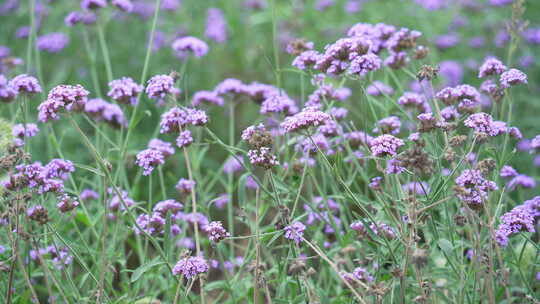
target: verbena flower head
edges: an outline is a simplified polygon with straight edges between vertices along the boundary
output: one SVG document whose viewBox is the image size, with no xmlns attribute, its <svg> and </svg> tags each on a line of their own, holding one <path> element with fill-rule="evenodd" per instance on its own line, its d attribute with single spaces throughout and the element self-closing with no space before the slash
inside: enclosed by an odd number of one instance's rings
<svg viewBox="0 0 540 304">
<path fill-rule="evenodd" d="M 181 193 L 182 194 L 187 194 L 191 193 L 194 189 L 196 185 L 196 183 L 195 181 L 182 178 L 178 181 L 178 182 L 176 186 L 177 191 Z"/>
<path fill-rule="evenodd" d="M 404 108 L 409 109 L 415 109 L 422 113 L 430 111 L 430 107 L 425 97 L 422 95 L 412 92 L 404 92 L 404 93 L 398 100 L 398 104 L 402 105 Z"/>
<path fill-rule="evenodd" d="M 34 77 L 26 74 L 20 74 L 10 80 L 8 85 L 18 93 L 26 93 L 30 94 L 41 93 L 42 89 L 40 85 L 38 80 Z"/>
<path fill-rule="evenodd" d="M 82 86 L 78 84 L 79 85 L 60 85 L 53 88 L 49 93 L 47 99 L 61 102 L 65 108 L 69 111 L 80 111 L 84 110 L 85 105 L 88 99 L 89 92 Z"/>
<path fill-rule="evenodd" d="M 177 262 L 172 271 L 173 275 L 182 275 L 188 279 L 195 277 L 200 274 L 208 272 L 209 267 L 205 259 L 201 257 L 186 257 Z"/>
<path fill-rule="evenodd" d="M 205 125 L 208 121 L 208 117 L 205 112 L 201 110 L 191 109 L 181 109 L 177 107 L 172 108 L 161 116 L 160 129 L 160 133 L 166 133 L 179 132 L 181 128 L 183 128 L 189 124 L 196 126 Z"/>
<path fill-rule="evenodd" d="M 195 37 L 189 36 L 183 37 L 178 39 L 173 42 L 172 47 L 178 57 L 183 59 L 192 54 L 196 57 L 201 57 L 205 56 L 208 52 L 208 45 L 203 41 Z"/>
<path fill-rule="evenodd" d="M 193 139 L 190 131 L 189 130 L 185 130 L 181 132 L 180 133 L 176 140 L 176 145 L 180 148 L 188 147 L 192 142 L 193 144 Z"/>
<path fill-rule="evenodd" d="M 148 148 L 160 151 L 164 156 L 165 157 L 167 157 L 174 154 L 175 150 L 171 143 L 160 140 L 161 139 L 154 139 L 150 140 L 148 144 Z"/>
<path fill-rule="evenodd" d="M 137 98 L 139 94 L 143 90 L 143 86 L 138 84 L 134 82 L 132 78 L 128 77 L 123 77 L 109 82 L 109 87 L 110 89 L 107 95 L 119 103 L 135 105 L 137 102 Z"/>
<path fill-rule="evenodd" d="M 203 103 L 214 104 L 212 105 L 223 106 L 224 104 L 224 99 L 220 96 L 214 91 L 199 91 L 193 95 L 192 101 L 192 105 L 194 106 L 198 106 Z"/>
<path fill-rule="evenodd" d="M 377 133 L 390 134 L 394 134 L 392 135 L 398 134 L 400 133 L 401 123 L 399 117 L 395 116 L 389 116 L 378 121 L 377 124 L 377 128 L 374 129 L 373 132 Z"/>
<path fill-rule="evenodd" d="M 1 74 L 0 75 L 0 102 L 10 102 L 14 100 L 17 95 L 18 92 L 9 84 L 5 76 Z"/>
<path fill-rule="evenodd" d="M 62 33 L 49 33 L 51 34 L 46 34 L 38 37 L 36 43 L 37 49 L 51 53 L 57 53 L 64 49 L 69 42 L 69 38 L 66 34 Z"/>
<path fill-rule="evenodd" d="M 275 166 L 279 165 L 279 163 L 276 156 L 271 152 L 271 148 L 267 147 L 262 147 L 258 149 L 253 149 L 248 151 L 248 157 L 252 165 L 261 167 L 267 169 L 269 169 Z"/>
<path fill-rule="evenodd" d="M 135 201 L 128 196 L 128 192 L 121 189 L 117 189 L 120 193 L 120 195 L 118 195 L 116 191 L 112 188 L 108 188 L 107 191 L 111 196 L 111 198 L 109 202 L 109 210 L 115 212 L 119 210 L 121 211 L 125 211 L 127 206 L 127 208 L 128 208 L 134 205 Z"/>
<path fill-rule="evenodd" d="M 147 83 L 146 92 L 149 98 L 154 99 L 158 101 L 158 105 L 162 105 L 167 95 L 172 95 L 174 96 L 180 93 L 180 90 L 174 87 L 175 82 L 174 78 L 168 75 L 156 75 L 149 79 Z"/>
<path fill-rule="evenodd" d="M 536 180 L 532 177 L 522 174 L 518 174 L 518 175 L 514 177 L 507 183 L 506 187 L 507 187 L 509 191 L 511 191 L 515 190 L 518 186 L 525 188 L 535 188 L 536 186 Z"/>
<path fill-rule="evenodd" d="M 227 28 L 227 22 L 224 16 L 222 11 L 216 8 L 209 8 L 207 11 L 206 27 L 205 34 L 206 37 L 218 43 L 225 43 L 228 37 Z"/>
<path fill-rule="evenodd" d="M 144 169 L 143 175 L 149 175 L 153 171 L 155 167 L 164 163 L 165 156 L 159 150 L 151 149 L 145 149 L 137 154 L 135 163 Z"/>
<path fill-rule="evenodd" d="M 81 4 L 81 8 L 88 10 L 95 9 L 103 8 L 107 6 L 107 4 L 106 0 L 82 0 L 80 6 Z"/>
<path fill-rule="evenodd" d="M 41 205 L 35 205 L 27 209 L 27 214 L 28 218 L 41 224 L 45 224 L 49 221 L 47 209 Z"/>
<path fill-rule="evenodd" d="M 481 171 L 476 169 L 466 169 L 457 177 L 455 181 L 457 186 L 455 189 L 457 197 L 461 200 L 466 203 L 471 207 L 477 207 L 484 203 L 488 196 L 488 192 L 493 191 L 498 189 L 497 185 L 492 181 L 486 180 L 482 175 Z"/>
<path fill-rule="evenodd" d="M 501 169 L 500 172 L 500 176 L 503 177 L 507 178 L 510 177 L 514 177 L 518 175 L 518 172 L 512 167 L 508 165 L 504 165 Z"/>
<path fill-rule="evenodd" d="M 374 156 L 383 156 L 387 155 L 394 156 L 396 155 L 399 148 L 404 145 L 404 141 L 389 134 L 385 134 L 372 139 L 370 143 L 370 148 Z"/>
<path fill-rule="evenodd" d="M 495 232 L 495 238 L 498 243 L 501 247 L 506 247 L 509 241 L 509 237 L 513 234 L 518 233 L 522 231 L 535 232 L 535 217 L 537 217 L 537 211 L 535 207 L 530 204 L 530 201 L 526 201 L 525 203 L 514 208 L 510 211 L 501 216 L 501 222 L 498 228 Z"/>
<path fill-rule="evenodd" d="M 232 78 L 229 78 L 225 79 L 216 86 L 214 90 L 218 95 L 223 96 L 227 96 L 227 95 L 235 97 L 239 95 L 246 94 L 248 93 L 248 86 L 241 81 L 237 79 Z"/>
<path fill-rule="evenodd" d="M 527 75 L 521 71 L 517 69 L 511 69 L 501 74 L 500 79 L 500 83 L 502 88 L 508 88 L 511 86 L 522 84 L 526 84 L 528 83 L 527 79 Z"/>
<path fill-rule="evenodd" d="M 80 199 L 83 201 L 95 200 L 99 199 L 99 193 L 91 189 L 85 189 L 81 192 L 80 196 Z"/>
<path fill-rule="evenodd" d="M 77 11 L 73 11 L 69 13 L 68 14 L 64 19 L 65 26 L 72 27 L 79 23 L 83 21 L 83 15 L 81 12 Z"/>
<path fill-rule="evenodd" d="M 204 230 L 208 235 L 209 240 L 217 243 L 226 238 L 230 236 L 230 235 L 223 226 L 221 222 L 219 221 L 215 221 L 211 222 L 207 225 L 203 227 Z"/>
<path fill-rule="evenodd" d="M 311 50 L 307 50 L 298 55 L 293 61 L 292 64 L 295 67 L 301 70 L 305 70 L 309 68 L 311 68 L 320 60 L 321 56 L 317 51 Z"/>
<path fill-rule="evenodd" d="M 331 119 L 330 115 L 327 114 L 321 111 L 316 107 L 306 107 L 300 112 L 292 116 L 288 116 L 281 124 L 281 128 L 282 127 L 286 133 L 289 133 L 308 128 L 312 126 L 318 126 L 324 124 L 326 121 Z"/>
<path fill-rule="evenodd" d="M 494 121 L 490 115 L 486 113 L 475 113 L 470 116 L 464 121 L 464 125 L 475 130 L 475 132 L 488 134 L 490 136 L 496 136 L 506 132 L 506 125 L 500 122 Z"/>
<path fill-rule="evenodd" d="M 120 10 L 126 12 L 131 12 L 133 9 L 133 3 L 130 1 L 132 0 L 112 0 L 111 3 L 113 5 L 116 7 Z"/>
<path fill-rule="evenodd" d="M 379 81 L 374 81 L 373 83 L 366 88 L 366 93 L 373 96 L 389 95 L 393 95 L 395 90 L 391 87 Z"/>
<path fill-rule="evenodd" d="M 264 100 L 261 105 L 260 112 L 261 114 L 278 113 L 284 113 L 289 115 L 294 114 L 298 112 L 298 108 L 294 100 L 285 95 L 273 95 Z"/>
<path fill-rule="evenodd" d="M 288 226 L 287 226 L 283 229 L 284 231 L 284 237 L 291 240 L 295 241 L 298 245 L 302 240 L 302 236 L 303 237 L 306 226 L 301 222 L 297 221 Z"/>
<path fill-rule="evenodd" d="M 172 199 L 168 199 L 168 200 L 161 201 L 156 204 L 153 209 L 153 213 L 154 212 L 158 213 L 164 216 L 169 212 L 174 215 L 178 213 L 183 207 L 182 203 Z"/>
<path fill-rule="evenodd" d="M 375 71 L 381 68 L 382 60 L 378 56 L 372 53 L 368 53 L 364 55 L 358 56 L 352 60 L 349 69 L 349 73 L 360 76 L 365 76 L 369 72 Z"/>
<path fill-rule="evenodd" d="M 501 61 L 493 57 L 488 57 L 480 67 L 478 76 L 479 78 L 483 78 L 487 76 L 494 75 L 502 74 L 507 68 Z"/>
<path fill-rule="evenodd" d="M 65 213 L 70 211 L 76 208 L 79 204 L 79 202 L 66 194 L 65 194 L 60 197 L 60 202 L 56 205 L 60 212 Z"/>
</svg>

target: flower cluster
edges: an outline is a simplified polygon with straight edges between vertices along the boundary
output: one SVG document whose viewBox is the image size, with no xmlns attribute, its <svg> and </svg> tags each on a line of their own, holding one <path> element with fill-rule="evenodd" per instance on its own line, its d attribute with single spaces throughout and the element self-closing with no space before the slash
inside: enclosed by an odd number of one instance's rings
<svg viewBox="0 0 540 304">
<path fill-rule="evenodd" d="M 501 222 L 498 228 L 495 232 L 495 238 L 498 244 L 502 247 L 506 247 L 509 241 L 509 237 L 513 234 L 518 233 L 522 231 L 535 232 L 535 224 L 540 214 L 540 196 L 537 196 L 532 199 L 526 201 L 522 204 L 515 207 L 510 211 L 501 216 Z"/>
<path fill-rule="evenodd" d="M 498 188 L 495 182 L 487 180 L 483 177 L 481 171 L 477 169 L 466 169 L 456 178 L 455 182 L 456 184 L 455 191 L 458 198 L 469 205 L 472 208 L 479 208 L 484 203 L 488 196 L 488 192 L 491 191 L 497 190 Z"/>
<path fill-rule="evenodd" d="M 173 42 L 172 47 L 175 52 L 177 57 L 182 59 L 186 58 L 189 54 L 193 54 L 196 57 L 201 57 L 205 56 L 208 52 L 208 45 L 203 41 L 195 37 L 189 36 L 183 37 L 178 39 Z"/>
<path fill-rule="evenodd" d="M 88 100 L 87 98 L 90 93 L 80 85 L 71 86 L 73 85 L 60 85 L 53 88 L 49 93 L 46 101 L 41 103 L 38 108 L 38 119 L 42 122 L 47 122 L 50 120 L 58 120 L 60 111 L 65 108 L 68 111 L 83 111 Z"/>
<path fill-rule="evenodd" d="M 188 279 L 195 277 L 200 274 L 208 272 L 209 266 L 207 262 L 204 258 L 200 257 L 186 257 L 177 262 L 172 271 L 173 275 L 182 275 Z"/>
<path fill-rule="evenodd" d="M 118 105 L 106 102 L 105 100 L 98 98 L 87 100 L 84 109 L 85 113 L 91 117 L 95 120 L 99 122 L 105 122 L 111 126 L 117 128 L 126 127 L 128 123 L 121 108 Z"/>
<path fill-rule="evenodd" d="M 135 105 L 137 102 L 137 98 L 139 94 L 143 90 L 143 86 L 140 85 L 134 82 L 132 78 L 127 77 L 123 77 L 112 81 L 109 84 L 110 89 L 107 95 L 119 103 Z"/>
<path fill-rule="evenodd" d="M 283 229 L 284 231 L 284 237 L 291 240 L 295 241 L 297 244 L 301 242 L 303 237 L 306 226 L 301 222 L 295 222 L 288 226 L 287 226 Z"/>
<path fill-rule="evenodd" d="M 158 139 L 152 139 L 149 143 L 147 149 L 141 151 L 137 154 L 135 163 L 144 169 L 143 175 L 149 175 L 153 171 L 156 166 L 164 164 L 166 157 L 174 154 L 174 149 L 170 143 L 162 141 Z"/>
<path fill-rule="evenodd" d="M 230 236 L 230 235 L 225 229 L 220 221 L 213 221 L 203 227 L 203 230 L 208 234 L 208 238 L 212 241 L 217 243 L 226 238 Z"/>
<path fill-rule="evenodd" d="M 146 89 L 145 91 L 149 98 L 157 100 L 157 105 L 161 106 L 165 104 L 165 98 L 169 95 L 174 97 L 179 94 L 180 94 L 180 90 L 174 87 L 175 82 L 174 78 L 168 75 L 156 75 L 148 80 Z"/>
</svg>

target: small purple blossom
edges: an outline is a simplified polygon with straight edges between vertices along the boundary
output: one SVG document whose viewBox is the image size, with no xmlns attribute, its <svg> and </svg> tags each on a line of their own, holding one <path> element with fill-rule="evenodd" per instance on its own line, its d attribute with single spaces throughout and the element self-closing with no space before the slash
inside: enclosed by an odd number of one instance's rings
<svg viewBox="0 0 540 304">
<path fill-rule="evenodd" d="M 69 42 L 69 38 L 66 34 L 62 33 L 49 33 L 51 34 L 46 34 L 38 37 L 36 43 L 37 49 L 51 53 L 57 53 L 64 49 Z"/>
<path fill-rule="evenodd" d="M 135 163 L 144 169 L 143 175 L 149 175 L 153 171 L 156 166 L 164 164 L 164 160 L 165 158 L 163 154 L 159 150 L 151 149 L 145 149 L 137 154 Z"/>
<path fill-rule="evenodd" d="M 193 141 L 193 139 L 190 131 L 189 130 L 185 130 L 181 132 L 180 133 L 176 140 L 176 145 L 180 148 L 188 147 Z"/>
<path fill-rule="evenodd" d="M 204 258 L 200 257 L 186 257 L 177 262 L 177 263 L 173 268 L 172 273 L 177 276 L 182 275 L 188 279 L 190 279 L 200 274 L 208 272 L 209 268 L 208 264 Z"/>
<path fill-rule="evenodd" d="M 500 83 L 502 88 L 508 88 L 511 86 L 522 84 L 526 84 L 528 83 L 527 79 L 527 75 L 521 71 L 517 69 L 511 69 L 501 74 L 500 79 Z"/>
<path fill-rule="evenodd" d="M 107 95 L 119 103 L 135 105 L 137 102 L 137 97 L 144 87 L 134 82 L 132 78 L 127 77 L 123 77 L 112 81 L 109 84 L 110 89 Z"/>
<path fill-rule="evenodd" d="M 193 54 L 196 57 L 201 57 L 205 56 L 208 52 L 208 45 L 203 41 L 195 37 L 189 36 L 183 37 L 178 39 L 173 42 L 172 47 L 178 57 L 182 59 L 187 57 L 189 54 Z"/>
<path fill-rule="evenodd" d="M 372 139 L 370 144 L 370 148 L 374 156 L 382 156 L 386 155 L 395 156 L 399 148 L 404 145 L 404 141 L 389 134 L 385 134 Z"/>
<path fill-rule="evenodd" d="M 230 235 L 225 229 L 220 221 L 214 221 L 212 222 L 211 222 L 207 225 L 203 227 L 204 230 L 208 235 L 209 240 L 217 243 L 226 238 L 230 236 Z"/>
<path fill-rule="evenodd" d="M 301 222 L 297 221 L 288 226 L 287 226 L 283 229 L 284 231 L 284 237 L 288 239 L 292 240 L 299 244 L 302 240 L 306 226 Z"/>
</svg>

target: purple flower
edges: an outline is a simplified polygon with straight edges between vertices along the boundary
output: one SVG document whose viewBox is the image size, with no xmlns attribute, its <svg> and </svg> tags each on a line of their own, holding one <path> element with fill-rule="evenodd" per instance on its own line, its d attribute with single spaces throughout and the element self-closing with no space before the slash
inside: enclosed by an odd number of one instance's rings
<svg viewBox="0 0 540 304">
<path fill-rule="evenodd" d="M 108 188 L 107 191 L 112 196 L 109 202 L 109 209 L 114 212 L 119 211 L 117 210 L 125 211 L 126 206 L 128 208 L 134 205 L 135 203 L 136 202 L 132 199 L 128 197 L 128 192 L 120 189 L 117 190 L 120 192 L 120 197 L 113 188 Z"/>
<path fill-rule="evenodd" d="M 131 12 L 133 9 L 133 3 L 129 0 L 112 0 L 111 3 L 113 5 L 119 9 L 120 10 L 126 12 Z"/>
<path fill-rule="evenodd" d="M 488 3 L 493 6 L 503 6 L 507 5 L 512 4 L 513 0 L 489 0 Z"/>
<path fill-rule="evenodd" d="M 211 222 L 207 225 L 203 227 L 204 230 L 208 235 L 209 240 L 217 243 L 226 238 L 230 236 L 230 235 L 223 226 L 221 222 L 219 221 L 215 221 Z"/>
<path fill-rule="evenodd" d="M 306 226 L 301 222 L 297 221 L 288 226 L 287 226 L 283 229 L 284 231 L 284 237 L 291 240 L 295 241 L 298 245 L 302 240 L 302 236 L 303 237 Z"/>
<path fill-rule="evenodd" d="M 399 174 L 405 171 L 405 168 L 401 166 L 400 161 L 394 158 L 387 160 L 386 174 Z"/>
<path fill-rule="evenodd" d="M 222 11 L 216 8 L 209 8 L 207 12 L 206 28 L 205 32 L 205 36 L 210 39 L 218 43 L 224 43 L 227 39 L 227 22 L 224 16 Z"/>
<path fill-rule="evenodd" d="M 471 115 L 464 121 L 464 125 L 475 130 L 475 132 L 487 134 L 491 136 L 496 136 L 506 132 L 506 125 L 500 123 L 502 122 L 493 121 L 491 115 L 482 112 L 480 113 L 476 113 Z"/>
<path fill-rule="evenodd" d="M 258 149 L 253 149 L 248 151 L 248 157 L 252 165 L 257 166 L 264 167 L 262 168 L 268 169 L 274 166 L 279 165 L 279 163 L 276 156 L 271 153 L 271 149 L 268 147 L 261 147 Z"/>
<path fill-rule="evenodd" d="M 455 61 L 448 60 L 446 61 L 442 61 L 439 66 L 439 74 L 446 79 L 446 85 L 455 86 L 462 82 L 464 72 L 462 67 L 459 63 Z"/>
<path fill-rule="evenodd" d="M 224 104 L 224 99 L 220 96 L 214 91 L 199 91 L 193 95 L 192 102 L 192 106 L 197 106 L 203 103 L 207 103 L 219 106 L 223 106 Z"/>
<path fill-rule="evenodd" d="M 163 141 L 159 139 L 152 139 L 148 144 L 148 148 L 151 149 L 157 150 L 162 153 L 164 157 L 167 157 L 174 154 L 175 151 L 173 147 L 170 143 Z"/>
<path fill-rule="evenodd" d="M 529 176 L 521 174 L 519 174 L 511 179 L 506 185 L 509 190 L 512 191 L 518 186 L 520 186 L 524 188 L 534 188 L 536 187 L 536 183 L 535 179 Z"/>
<path fill-rule="evenodd" d="M 14 100 L 17 95 L 17 91 L 9 84 L 5 76 L 1 74 L 0 75 L 0 101 L 3 102 L 10 102 Z"/>
<path fill-rule="evenodd" d="M 480 67 L 478 76 L 479 78 L 483 78 L 487 76 L 494 75 L 502 74 L 507 68 L 501 61 L 496 58 L 492 57 L 488 57 Z"/>
<path fill-rule="evenodd" d="M 376 190 L 381 190 L 381 189 L 383 178 L 379 176 L 376 176 L 371 179 L 369 184 L 368 185 L 371 189 Z"/>
<path fill-rule="evenodd" d="M 391 87 L 379 81 L 374 81 L 373 83 L 366 88 L 366 93 L 373 96 L 389 95 L 393 95 L 395 90 Z"/>
<path fill-rule="evenodd" d="M 172 47 L 178 57 L 182 59 L 187 57 L 190 53 L 197 57 L 202 57 L 206 55 L 208 51 L 208 45 L 203 41 L 197 38 L 191 36 L 187 36 L 178 39 L 173 42 Z"/>
<path fill-rule="evenodd" d="M 356 267 L 353 272 L 353 276 L 358 280 L 364 282 L 370 282 L 374 281 L 374 279 L 372 275 L 365 269 L 361 267 Z"/>
<path fill-rule="evenodd" d="M 398 134 L 400 133 L 401 123 L 399 117 L 395 116 L 390 116 L 377 121 L 377 126 L 378 127 L 373 130 L 374 133 L 393 134 L 393 135 Z"/>
<path fill-rule="evenodd" d="M 153 171 L 155 167 L 159 165 L 164 164 L 164 155 L 159 150 L 151 149 L 145 149 L 137 154 L 135 163 L 144 169 L 143 175 L 149 175 Z"/>
<path fill-rule="evenodd" d="M 26 93 L 30 94 L 41 93 L 42 91 L 41 87 L 38 80 L 34 77 L 26 74 L 20 74 L 15 77 L 9 81 L 8 86 L 15 90 L 17 94 L 22 93 Z"/>
<path fill-rule="evenodd" d="M 80 199 L 83 201 L 95 200 L 99 199 L 99 193 L 91 189 L 85 189 L 81 192 L 80 196 Z"/>
<path fill-rule="evenodd" d="M 455 33 L 448 33 L 450 34 L 441 35 L 435 38 L 435 45 L 440 49 L 447 49 L 456 46 L 460 41 L 460 37 Z"/>
<path fill-rule="evenodd" d="M 404 141 L 389 134 L 385 134 L 372 139 L 370 143 L 370 148 L 374 156 L 383 156 L 385 155 L 396 156 L 398 148 L 404 145 Z"/>
<path fill-rule="evenodd" d="M 196 185 L 196 182 L 194 181 L 182 178 L 181 178 L 177 184 L 176 187 L 177 191 L 183 194 L 187 194 L 191 193 L 194 189 Z"/>
<path fill-rule="evenodd" d="M 500 79 L 500 83 L 502 88 L 508 88 L 515 85 L 522 84 L 527 84 L 527 75 L 519 70 L 517 69 L 511 69 L 501 74 Z"/>
<path fill-rule="evenodd" d="M 46 51 L 50 53 L 57 53 L 64 49 L 69 42 L 69 38 L 66 34 L 62 33 L 51 33 L 47 34 L 37 37 L 36 45 L 39 50 Z"/>
<path fill-rule="evenodd" d="M 49 91 L 47 99 L 50 100 L 54 100 L 62 103 L 65 108 L 69 111 L 80 111 L 84 110 L 87 99 L 89 92 L 82 86 L 78 84 L 74 86 L 72 85 L 60 85 L 55 87 L 50 91 Z"/>
<path fill-rule="evenodd" d="M 364 76 L 369 72 L 374 71 L 380 69 L 382 62 L 380 58 L 376 55 L 372 53 L 368 53 L 362 56 L 358 56 L 352 60 L 350 65 L 349 72 L 350 73 L 355 75 Z"/>
<path fill-rule="evenodd" d="M 79 204 L 79 202 L 69 196 L 65 194 L 61 196 L 60 201 L 57 205 L 58 208 L 60 212 L 65 213 L 70 211 L 76 208 Z"/>
<path fill-rule="evenodd" d="M 180 0 L 163 0 L 161 3 L 161 7 L 163 10 L 170 11 L 175 11 L 179 8 L 181 4 Z"/>
<path fill-rule="evenodd" d="M 467 169 L 462 172 L 462 174 L 456 178 L 455 183 L 459 186 L 456 190 L 456 194 L 459 199 L 472 206 L 476 206 L 480 205 L 487 199 L 489 191 L 497 190 L 497 185 L 492 181 L 487 180 L 484 178 L 479 170 Z"/>
<path fill-rule="evenodd" d="M 512 167 L 508 165 L 506 165 L 502 167 L 500 171 L 500 176 L 506 178 L 510 177 L 514 177 L 518 175 L 518 172 Z"/>
<path fill-rule="evenodd" d="M 180 133 L 176 140 L 176 145 L 180 148 L 188 147 L 193 141 L 193 139 L 189 130 L 185 130 L 181 132 Z"/>
<path fill-rule="evenodd" d="M 227 78 L 217 85 L 214 90 L 217 94 L 222 96 L 229 95 L 237 95 L 246 94 L 248 90 L 248 88 L 246 84 L 245 84 L 241 81 L 237 79 L 231 78 Z"/>
<path fill-rule="evenodd" d="M 144 87 L 134 82 L 132 78 L 127 77 L 123 77 L 112 81 L 109 84 L 110 89 L 107 95 L 119 103 L 135 105 L 137 102 L 137 97 Z"/>
<path fill-rule="evenodd" d="M 231 174 L 235 172 L 241 171 L 243 169 L 242 162 L 239 160 L 242 160 L 242 156 L 237 155 L 236 157 L 231 156 L 227 158 L 223 166 L 223 170 L 225 174 Z"/>
<path fill-rule="evenodd" d="M 294 100 L 285 95 L 273 95 L 263 101 L 261 105 L 260 112 L 261 114 L 276 113 L 284 113 L 289 115 L 294 114 L 298 112 L 298 108 Z"/>
<path fill-rule="evenodd" d="M 47 99 L 47 100 L 41 103 L 38 107 L 38 120 L 41 122 L 47 122 L 51 120 L 58 120 L 59 118 L 59 114 L 60 110 L 64 107 L 64 103 L 60 101 L 53 99 Z"/>
<path fill-rule="evenodd" d="M 172 214 L 176 214 L 184 207 L 181 203 L 177 201 L 172 199 L 168 199 L 168 200 L 161 201 L 156 204 L 153 209 L 153 212 L 158 213 L 164 216 L 166 215 L 166 213 L 170 211 Z"/>
<path fill-rule="evenodd" d="M 73 11 L 69 13 L 68 14 L 64 19 L 65 26 L 72 27 L 79 23 L 83 21 L 83 15 L 81 12 L 77 11 Z"/>
<path fill-rule="evenodd" d="M 359 0 L 347 0 L 347 1 L 344 6 L 344 11 L 349 14 L 354 14 L 360 12 L 360 11 L 362 7 L 362 2 Z"/>
<path fill-rule="evenodd" d="M 364 39 L 357 37 L 350 37 L 346 38 L 341 38 L 333 44 L 325 46 L 325 53 L 321 55 L 314 68 L 330 75 L 338 75 L 346 71 L 349 66 L 351 60 L 358 56 L 368 53 L 370 46 L 369 40 Z"/>
<path fill-rule="evenodd" d="M 81 8 L 88 10 L 92 9 L 96 9 L 103 8 L 107 6 L 107 4 L 105 0 L 82 0 L 80 6 L 81 4 Z"/>
<path fill-rule="evenodd" d="M 402 186 L 403 191 L 410 194 L 419 195 L 425 195 L 429 194 L 430 190 L 430 189 L 429 185 L 425 182 L 412 182 L 404 184 Z"/>
<path fill-rule="evenodd" d="M 398 100 L 398 104 L 402 105 L 403 107 L 408 108 L 417 109 L 420 113 L 428 112 L 430 111 L 430 107 L 427 101 L 424 96 L 421 95 L 413 92 L 404 92 L 404 93 Z"/>
<path fill-rule="evenodd" d="M 189 279 L 198 275 L 202 273 L 208 272 L 209 267 L 205 259 L 201 257 L 187 257 L 180 260 L 174 267 L 172 271 L 173 275 L 182 275 Z"/>
<path fill-rule="evenodd" d="M 301 70 L 305 70 L 312 67 L 318 62 L 321 57 L 321 53 L 320 55 L 317 51 L 312 50 L 308 50 L 303 52 L 294 59 L 292 63 L 293 66 Z"/>
<path fill-rule="evenodd" d="M 534 210 L 526 201 L 525 203 L 514 208 L 510 211 L 501 216 L 501 222 L 498 228 L 495 232 L 495 238 L 498 243 L 501 247 L 505 247 L 508 245 L 509 237 L 513 234 L 519 233 L 521 231 L 535 232 L 534 223 L 536 215 Z"/>
<path fill-rule="evenodd" d="M 157 100 L 159 105 L 163 104 L 164 100 L 167 95 L 172 95 L 174 96 L 180 93 L 180 90 L 174 87 L 175 79 L 168 75 L 156 75 L 149 79 L 147 83 L 146 92 L 149 98 Z"/>
<path fill-rule="evenodd" d="M 326 114 L 315 107 L 306 107 L 300 112 L 292 116 L 288 116 L 281 124 L 281 128 L 282 127 L 286 133 L 290 133 L 313 126 L 318 126 L 322 124 L 331 119 L 330 115 Z"/>
</svg>

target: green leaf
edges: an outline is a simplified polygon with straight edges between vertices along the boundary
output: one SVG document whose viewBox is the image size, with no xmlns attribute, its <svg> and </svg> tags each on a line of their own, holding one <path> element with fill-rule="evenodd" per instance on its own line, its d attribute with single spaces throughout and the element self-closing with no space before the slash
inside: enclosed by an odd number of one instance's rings
<svg viewBox="0 0 540 304">
<path fill-rule="evenodd" d="M 438 244 L 438 245 L 444 252 L 448 254 L 453 250 L 453 246 L 450 241 L 449 241 L 446 239 L 439 239 Z"/>
<path fill-rule="evenodd" d="M 139 267 L 134 271 L 132 276 L 131 277 L 131 283 L 133 283 L 138 280 L 141 276 L 152 268 L 158 265 L 164 264 L 164 262 L 162 261 L 157 260 L 157 258 Z"/>
</svg>

